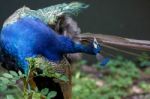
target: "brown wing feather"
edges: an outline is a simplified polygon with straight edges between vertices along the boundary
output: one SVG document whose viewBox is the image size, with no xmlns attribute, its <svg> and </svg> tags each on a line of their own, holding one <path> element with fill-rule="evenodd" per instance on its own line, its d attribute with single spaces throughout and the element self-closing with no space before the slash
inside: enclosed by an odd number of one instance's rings
<svg viewBox="0 0 150 99">
<path fill-rule="evenodd" d="M 101 44 L 114 46 L 123 47 L 131 49 L 141 50 L 146 51 L 150 51 L 150 41 L 146 40 L 139 40 L 127 38 L 125 38 L 117 36 L 108 35 L 100 34 L 93 34 L 85 33 L 83 34 L 79 34 L 78 38 L 81 40 L 91 40 L 95 37 L 97 40 L 97 41 L 101 43 Z"/>
</svg>

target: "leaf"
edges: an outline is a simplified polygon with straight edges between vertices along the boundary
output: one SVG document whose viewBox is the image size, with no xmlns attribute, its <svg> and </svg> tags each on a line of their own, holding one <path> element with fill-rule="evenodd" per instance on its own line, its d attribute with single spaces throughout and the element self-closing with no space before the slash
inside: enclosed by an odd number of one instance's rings
<svg viewBox="0 0 150 99">
<path fill-rule="evenodd" d="M 46 99 L 50 99 L 56 96 L 57 94 L 57 92 L 56 91 L 52 91 L 50 92 L 49 92 L 46 98 Z"/>
<path fill-rule="evenodd" d="M 3 77 L 9 78 L 13 78 L 13 76 L 11 74 L 5 73 L 1 75 L 5 76 Z"/>
<path fill-rule="evenodd" d="M 41 99 L 41 94 L 39 93 L 33 92 L 32 97 L 32 99 Z"/>
<path fill-rule="evenodd" d="M 21 71 L 18 72 L 19 76 L 22 76 L 23 75 Z"/>
<path fill-rule="evenodd" d="M 15 99 L 13 95 L 8 95 L 7 94 L 6 99 Z"/>
<path fill-rule="evenodd" d="M 5 85 L 1 86 L 0 87 L 0 92 L 2 92 L 6 90 L 7 88 L 7 86 Z"/>
<path fill-rule="evenodd" d="M 48 88 L 45 88 L 41 90 L 41 94 L 46 96 L 48 94 L 49 90 Z"/>
<path fill-rule="evenodd" d="M 15 77 L 19 75 L 14 71 L 9 71 L 11 75 L 12 75 Z"/>
<path fill-rule="evenodd" d="M 58 73 L 55 73 L 55 77 L 57 78 L 61 77 L 62 74 Z"/>
<path fill-rule="evenodd" d="M 7 84 L 9 83 L 9 79 L 8 78 L 0 77 L 0 81 L 1 79 L 2 83 Z"/>
<path fill-rule="evenodd" d="M 17 80 L 12 79 L 11 82 L 11 84 L 16 84 Z"/>
<path fill-rule="evenodd" d="M 66 82 L 70 80 L 64 75 L 63 75 L 58 79 L 65 81 Z"/>
<path fill-rule="evenodd" d="M 146 66 L 150 66 L 150 61 L 143 61 L 143 63 L 142 61 L 140 65 L 143 67 Z"/>
</svg>

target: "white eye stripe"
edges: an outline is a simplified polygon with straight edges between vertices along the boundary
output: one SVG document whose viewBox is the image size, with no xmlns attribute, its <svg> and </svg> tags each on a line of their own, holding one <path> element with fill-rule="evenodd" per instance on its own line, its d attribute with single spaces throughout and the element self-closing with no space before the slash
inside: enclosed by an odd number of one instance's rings
<svg viewBox="0 0 150 99">
<path fill-rule="evenodd" d="M 94 41 L 97 45 L 98 44 L 97 40 L 94 36 Z"/>
<path fill-rule="evenodd" d="M 98 46 L 94 41 L 93 46 L 94 44 L 94 48 L 97 48 Z"/>
<path fill-rule="evenodd" d="M 98 43 L 95 37 L 94 38 L 94 43 L 93 41 L 94 48 L 98 49 L 96 48 L 98 48 Z"/>
</svg>

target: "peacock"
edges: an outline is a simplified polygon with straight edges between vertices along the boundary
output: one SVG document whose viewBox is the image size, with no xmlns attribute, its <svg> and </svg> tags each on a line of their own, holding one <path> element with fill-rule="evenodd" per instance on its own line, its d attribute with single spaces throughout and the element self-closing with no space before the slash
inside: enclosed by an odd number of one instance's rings
<svg viewBox="0 0 150 99">
<path fill-rule="evenodd" d="M 39 55 L 45 58 L 56 65 L 59 65 L 58 68 L 62 68 L 62 73 L 68 76 L 70 82 L 64 83 L 55 82 L 53 79 L 46 80 L 48 79 L 39 77 L 34 79 L 38 87 L 43 87 L 39 82 L 42 81 L 47 83 L 44 87 L 48 87 L 53 82 L 57 83 L 53 86 L 61 85 L 60 86 L 57 91 L 59 96 L 56 96 L 56 99 L 71 99 L 71 69 L 70 64 L 68 61 L 67 55 L 73 53 L 84 53 L 94 55 L 99 57 L 102 49 L 104 47 L 115 49 L 116 48 L 110 47 L 114 45 L 125 47 L 137 49 L 142 50 L 150 50 L 150 41 L 138 40 L 131 39 L 114 36 L 110 36 L 101 34 L 95 34 L 85 33 L 81 34 L 80 28 L 78 27 L 76 22 L 71 18 L 71 15 L 77 15 L 81 11 L 85 9 L 89 6 L 83 3 L 77 2 L 73 2 L 69 3 L 65 3 L 56 5 L 36 10 L 32 10 L 29 8 L 24 6 L 16 11 L 4 22 L 3 27 L 1 31 L 0 37 L 1 55 L 1 61 L 10 65 L 6 66 L 12 69 L 17 68 L 24 72 L 23 73 L 27 74 L 29 69 L 29 64 L 26 59 L 30 57 L 34 58 L 39 56 Z M 110 60 L 107 58 L 101 61 L 102 65 L 104 65 Z M 61 88 L 62 92 L 59 92 Z M 12 61 L 9 63 L 10 59 Z M 122 51 L 125 52 L 127 51 Z M 132 54 L 134 53 L 129 53 Z"/>
</svg>

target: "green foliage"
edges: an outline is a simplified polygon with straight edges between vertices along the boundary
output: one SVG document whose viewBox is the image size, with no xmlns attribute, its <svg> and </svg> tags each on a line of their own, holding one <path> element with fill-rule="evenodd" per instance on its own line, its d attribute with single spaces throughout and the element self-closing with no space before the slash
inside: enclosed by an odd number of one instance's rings
<svg viewBox="0 0 150 99">
<path fill-rule="evenodd" d="M 134 81 L 140 78 L 140 70 L 137 66 L 136 67 L 137 63 L 130 60 L 124 59 L 124 58 L 120 56 L 115 59 L 111 59 L 110 61 L 105 68 L 101 68 L 98 66 L 96 66 L 99 72 L 99 73 L 104 76 L 100 78 L 98 77 L 94 78 L 89 74 L 84 73 L 79 71 L 80 67 L 86 63 L 85 61 L 82 61 L 75 64 L 77 68 L 76 72 L 73 76 L 73 99 L 85 99 L 86 96 L 86 99 L 100 99 L 100 97 L 103 99 L 122 99 L 122 97 L 126 97 L 127 95 L 132 94 L 131 91 L 131 86 L 133 85 Z M 68 81 L 68 79 L 66 76 L 56 72 L 54 68 L 52 68 L 51 63 L 50 63 L 46 60 L 40 57 L 37 58 L 29 58 L 27 59 L 30 64 L 30 68 L 27 74 L 26 75 L 24 74 L 20 71 L 17 72 L 13 71 L 5 72 L 0 75 L 0 92 L 3 96 L 4 94 L 5 99 L 22 99 L 22 97 L 25 99 L 50 99 L 56 96 L 57 92 L 53 91 L 49 91 L 49 89 L 45 88 L 41 90 L 41 91 L 36 88 L 34 89 L 30 88 L 33 86 L 29 82 L 33 77 L 38 76 L 42 76 L 53 77 L 59 79 L 63 81 Z M 149 92 L 150 88 L 150 84 L 146 82 L 142 82 L 137 84 L 137 86 L 145 92 Z M 149 76 L 150 72 L 150 69 L 148 68 L 149 69 L 144 69 L 144 73 Z M 139 58 L 140 62 L 139 64 L 141 65 L 141 62 L 146 61 L 142 58 Z M 43 71 L 40 73 L 37 72 L 37 68 L 41 70 Z M 96 84 L 101 82 L 101 85 Z M 148 58 L 147 61 L 149 61 Z"/>
<path fill-rule="evenodd" d="M 50 99 L 56 96 L 58 94 L 54 91 L 50 91 L 52 92 L 49 92 L 46 99 Z"/>
<path fill-rule="evenodd" d="M 128 91 L 128 87 L 132 85 L 133 81 L 139 77 L 140 77 L 140 73 L 136 66 L 132 61 L 124 59 L 120 56 L 118 57 L 114 60 L 110 60 L 109 65 L 108 63 L 108 68 L 110 72 L 110 74 L 106 76 L 104 76 L 104 79 L 106 83 L 104 86 L 104 88 L 102 87 L 101 91 L 103 95 L 102 96 L 110 98 L 118 99 L 122 99 L 120 98 L 123 97 L 127 95 Z M 107 88 L 108 87 L 110 88 Z"/>
<path fill-rule="evenodd" d="M 137 60 L 140 64 L 139 64 L 141 67 L 150 66 L 150 58 L 148 54 L 144 53 L 142 53 L 141 56 L 138 57 Z"/>
<path fill-rule="evenodd" d="M 13 95 L 8 95 L 7 94 L 6 99 L 15 99 Z"/>
<path fill-rule="evenodd" d="M 100 68 L 98 63 L 97 69 L 99 68 L 99 72 L 102 73 L 103 77 L 101 78 L 94 78 L 94 79 L 89 76 L 90 74 L 83 75 L 83 72 L 78 71 L 80 70 L 75 70 L 77 71 L 73 77 L 73 84 L 74 82 L 73 91 L 73 99 L 85 99 L 86 96 L 86 99 L 100 99 L 100 97 L 103 99 L 122 99 L 122 97 L 126 97 L 128 95 L 133 93 L 130 92 L 131 88 L 132 84 L 133 86 L 134 81 L 140 78 L 140 71 L 138 67 L 136 66 L 136 62 L 130 61 L 132 60 L 124 59 L 123 57 L 119 56 L 117 58 L 113 59 L 111 59 L 105 68 Z M 146 92 L 149 90 L 150 90 L 150 84 L 148 83 L 140 83 L 142 84 L 138 85 L 140 88 Z M 97 85 L 97 81 L 103 84 L 100 86 Z M 142 63 L 142 60 L 141 61 Z"/>
<path fill-rule="evenodd" d="M 57 94 L 57 92 L 53 91 L 49 91 L 49 89 L 47 88 L 42 89 L 41 91 L 37 89 L 39 88 L 32 88 L 37 86 L 32 85 L 34 84 L 29 82 L 32 81 L 34 77 L 39 76 L 44 76 L 51 77 L 59 79 L 63 81 L 68 81 L 68 78 L 64 75 L 56 72 L 54 68 L 52 67 L 50 62 L 41 57 L 36 57 L 38 58 L 28 58 L 27 60 L 29 63 L 29 70 L 27 74 L 24 74 L 20 71 L 17 72 L 13 71 L 5 72 L 1 74 L 0 79 L 0 93 L 7 99 L 23 99 L 21 98 L 28 99 L 50 99 L 56 96 Z M 38 73 L 39 68 L 42 72 L 40 73 Z"/>
<path fill-rule="evenodd" d="M 150 92 L 150 84 L 143 81 L 144 82 L 139 83 L 139 87 L 143 89 L 145 92 Z"/>
<path fill-rule="evenodd" d="M 18 81 L 24 77 L 25 77 L 25 75 L 21 73 L 21 74 L 18 73 L 14 71 L 10 71 L 6 73 L 3 73 L 0 78 L 0 93 L 5 95 L 6 97 L 6 99 L 20 99 L 18 98 L 24 94 L 20 92 L 22 90 L 18 87 L 20 86 L 17 86 L 17 81 Z"/>
<path fill-rule="evenodd" d="M 144 71 L 145 74 L 150 75 L 150 66 L 148 69 L 147 67 Z"/>
<path fill-rule="evenodd" d="M 13 71 L 9 71 L 8 73 L 3 73 L 0 78 L 0 83 L 1 81 L 0 86 L 1 87 L 0 90 L 1 91 L 3 92 L 5 88 L 5 90 L 6 90 L 8 86 L 9 84 L 9 86 L 13 86 L 16 87 L 16 85 L 15 85 L 17 80 L 18 80 L 25 76 L 24 74 L 19 75 L 19 74 Z M 3 90 L 2 90 L 2 89 L 3 89 Z"/>
<path fill-rule="evenodd" d="M 79 74 L 74 75 L 77 77 L 73 77 L 73 81 L 75 84 L 73 88 L 73 99 L 85 99 L 86 96 L 86 99 L 100 99 L 101 95 L 96 93 L 100 93 L 100 91 L 97 87 L 95 83 L 95 80 L 92 79 L 88 77 L 84 77 L 76 76 Z"/>
<path fill-rule="evenodd" d="M 52 78 L 56 78 L 63 81 L 68 81 L 68 78 L 64 75 L 60 73 L 57 73 L 55 69 L 54 67 L 53 69 L 52 63 L 51 63 L 47 60 L 42 57 L 39 57 L 35 58 L 29 58 L 27 59 L 30 64 L 30 71 L 29 72 L 33 73 L 37 76 L 46 76 Z M 37 72 L 37 68 L 43 71 L 41 72 L 43 73 L 39 74 Z"/>
<path fill-rule="evenodd" d="M 45 88 L 41 90 L 41 94 L 43 95 L 47 95 L 49 91 L 49 89 L 47 88 Z"/>
</svg>

